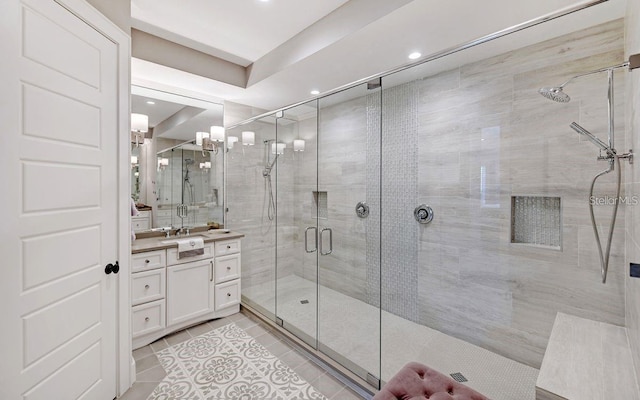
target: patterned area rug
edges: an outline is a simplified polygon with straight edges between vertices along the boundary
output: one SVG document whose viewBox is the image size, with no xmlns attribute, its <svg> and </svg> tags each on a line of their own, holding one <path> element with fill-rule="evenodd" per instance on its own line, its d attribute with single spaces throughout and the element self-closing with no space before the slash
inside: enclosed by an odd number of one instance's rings
<svg viewBox="0 0 640 400">
<path fill-rule="evenodd" d="M 324 396 L 235 324 L 230 324 L 161 351 L 156 354 L 167 375 L 148 398 L 149 400 L 268 400 L 310 399 L 327 400 Z"/>
</svg>

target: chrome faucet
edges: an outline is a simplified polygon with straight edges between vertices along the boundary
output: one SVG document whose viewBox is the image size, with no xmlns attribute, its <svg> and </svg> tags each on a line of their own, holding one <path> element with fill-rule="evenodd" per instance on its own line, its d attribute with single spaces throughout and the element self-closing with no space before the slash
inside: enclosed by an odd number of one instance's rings
<svg viewBox="0 0 640 400">
<path fill-rule="evenodd" d="M 180 236 L 182 234 L 186 235 L 184 236 L 189 236 L 190 234 L 190 227 L 182 226 L 184 227 L 179 228 L 176 232 L 176 236 Z"/>
</svg>

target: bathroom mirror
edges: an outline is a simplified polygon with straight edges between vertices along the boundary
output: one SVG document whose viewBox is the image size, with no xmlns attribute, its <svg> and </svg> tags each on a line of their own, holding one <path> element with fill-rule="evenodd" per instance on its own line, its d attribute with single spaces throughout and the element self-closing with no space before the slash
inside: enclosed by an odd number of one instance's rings
<svg viewBox="0 0 640 400">
<path fill-rule="evenodd" d="M 139 207 L 149 207 L 151 220 L 149 226 L 153 228 L 172 227 L 223 226 L 224 159 L 226 150 L 223 141 L 214 143 L 210 150 L 203 150 L 202 146 L 195 143 L 196 132 L 210 132 L 212 126 L 223 126 L 223 105 L 214 102 L 134 85 L 132 89 L 132 113 L 148 116 L 148 127 L 145 133 L 139 132 L 136 144 L 136 131 L 132 130 L 131 173 L 131 196 Z"/>
<path fill-rule="evenodd" d="M 219 147 L 217 151 L 203 151 L 202 147 L 190 142 L 161 152 L 157 154 L 158 164 L 156 186 L 157 195 L 155 227 L 194 227 L 207 225 L 217 227 L 223 226 L 222 192 L 223 188 L 222 180 L 224 163 L 224 149 Z"/>
</svg>

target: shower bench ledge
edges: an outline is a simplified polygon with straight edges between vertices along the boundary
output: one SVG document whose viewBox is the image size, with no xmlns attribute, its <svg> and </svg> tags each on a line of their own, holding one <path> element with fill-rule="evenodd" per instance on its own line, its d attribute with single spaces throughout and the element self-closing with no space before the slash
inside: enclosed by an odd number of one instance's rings
<svg viewBox="0 0 640 400">
<path fill-rule="evenodd" d="M 536 384 L 536 400 L 584 400 L 619 399 L 640 400 L 640 395 L 633 364 L 632 355 L 625 328 L 561 313 L 557 314 Z"/>
</svg>

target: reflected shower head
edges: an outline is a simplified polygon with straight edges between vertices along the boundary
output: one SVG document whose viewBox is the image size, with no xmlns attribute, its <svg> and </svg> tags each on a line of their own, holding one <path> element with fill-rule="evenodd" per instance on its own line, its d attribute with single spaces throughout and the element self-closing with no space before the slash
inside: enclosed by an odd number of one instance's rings
<svg viewBox="0 0 640 400">
<path fill-rule="evenodd" d="M 538 90 L 539 93 L 546 98 L 554 101 L 562 103 L 566 103 L 570 101 L 570 96 L 563 92 L 563 85 L 558 87 L 544 87 Z"/>
<path fill-rule="evenodd" d="M 193 165 L 195 163 L 194 159 L 188 158 L 187 157 L 184 161 L 186 165 Z"/>
</svg>

